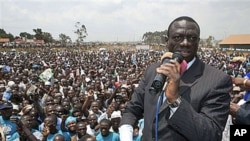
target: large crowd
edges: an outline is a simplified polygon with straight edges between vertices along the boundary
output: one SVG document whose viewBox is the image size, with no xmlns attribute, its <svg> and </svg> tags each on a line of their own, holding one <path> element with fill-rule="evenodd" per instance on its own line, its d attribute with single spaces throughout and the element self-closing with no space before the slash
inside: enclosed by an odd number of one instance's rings
<svg viewBox="0 0 250 141">
<path fill-rule="evenodd" d="M 75 141 L 91 139 L 99 141 L 104 136 L 110 141 L 119 141 L 119 125 L 127 102 L 130 101 L 133 92 L 137 87 L 144 72 L 148 65 L 159 61 L 165 50 L 156 51 L 152 50 L 106 50 L 102 51 L 96 50 L 87 50 L 83 51 L 64 49 L 60 50 L 44 49 L 39 48 L 36 52 L 22 51 L 2 51 L 0 57 L 0 91 L 1 103 L 0 110 L 1 114 L 0 119 L 0 124 L 5 123 L 11 126 L 7 129 L 2 130 L 8 140 L 19 140 L 23 141 L 30 140 L 58 140 L 62 139 Z M 250 65 L 249 60 L 249 55 L 237 52 L 227 53 L 213 49 L 200 49 L 197 55 L 206 63 L 217 68 L 233 77 L 244 77 L 248 71 L 247 69 Z M 134 141 L 139 141 L 142 135 L 143 125 L 143 118 L 134 127 Z"/>
</svg>

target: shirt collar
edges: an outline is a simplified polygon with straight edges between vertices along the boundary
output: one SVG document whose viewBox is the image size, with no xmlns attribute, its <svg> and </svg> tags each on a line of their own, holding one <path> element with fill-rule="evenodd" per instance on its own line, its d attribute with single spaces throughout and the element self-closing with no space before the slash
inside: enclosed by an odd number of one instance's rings
<svg viewBox="0 0 250 141">
<path fill-rule="evenodd" d="M 196 57 L 194 57 L 187 65 L 187 70 L 190 68 L 195 61 L 196 59 Z"/>
</svg>

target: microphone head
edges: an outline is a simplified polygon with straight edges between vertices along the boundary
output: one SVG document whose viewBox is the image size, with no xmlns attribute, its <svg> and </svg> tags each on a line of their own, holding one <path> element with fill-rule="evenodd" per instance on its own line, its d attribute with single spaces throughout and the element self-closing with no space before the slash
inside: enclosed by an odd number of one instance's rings
<svg viewBox="0 0 250 141">
<path fill-rule="evenodd" d="M 152 91 L 153 93 L 157 93 L 160 89 L 161 90 L 166 80 L 166 76 L 165 76 L 162 74 L 157 74 L 155 77 L 153 82 L 151 86 L 152 88 L 149 90 Z M 162 59 L 162 64 L 169 63 L 171 59 L 178 61 L 180 63 L 182 63 L 183 59 L 183 57 L 181 53 L 179 52 L 171 53 L 173 52 L 169 52 L 165 53 L 161 59 Z"/>
<path fill-rule="evenodd" d="M 184 59 L 181 53 L 179 52 L 175 52 L 174 54 L 173 52 L 173 57 L 171 57 L 180 63 L 182 63 L 183 59 Z"/>
</svg>

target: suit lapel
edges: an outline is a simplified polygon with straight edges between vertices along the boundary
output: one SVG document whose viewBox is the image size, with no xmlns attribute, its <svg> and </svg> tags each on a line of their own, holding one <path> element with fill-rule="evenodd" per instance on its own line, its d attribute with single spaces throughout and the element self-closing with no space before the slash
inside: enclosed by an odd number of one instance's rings
<svg viewBox="0 0 250 141">
<path fill-rule="evenodd" d="M 160 113 L 165 109 L 169 106 L 168 105 L 166 101 L 166 99 L 161 106 L 159 112 Z"/>
<path fill-rule="evenodd" d="M 200 58 L 197 58 L 191 67 L 186 71 L 184 73 L 181 78 L 179 90 L 179 93 L 180 95 L 185 97 L 185 92 L 198 82 L 200 77 L 201 77 L 204 70 L 205 64 L 198 59 Z"/>
<path fill-rule="evenodd" d="M 185 83 L 192 83 L 198 78 L 202 75 L 205 65 L 204 63 L 199 60 L 199 58 L 196 58 L 195 62 L 191 65 L 193 66 L 190 66 L 190 68 L 184 72 L 181 78 L 181 80 Z"/>
</svg>

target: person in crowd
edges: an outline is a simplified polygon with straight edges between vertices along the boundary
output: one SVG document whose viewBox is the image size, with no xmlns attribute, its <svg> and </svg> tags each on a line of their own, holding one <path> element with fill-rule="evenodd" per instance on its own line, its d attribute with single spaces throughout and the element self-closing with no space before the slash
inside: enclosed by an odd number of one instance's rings
<svg viewBox="0 0 250 141">
<path fill-rule="evenodd" d="M 30 115 L 23 115 L 19 121 L 17 123 L 19 129 L 20 139 L 22 141 L 41 141 L 43 138 L 43 136 L 41 132 L 36 129 L 33 129 L 32 126 L 33 119 L 32 118 Z"/>
<path fill-rule="evenodd" d="M 53 140 L 54 141 L 65 141 L 65 137 L 63 135 L 59 134 L 57 134 Z"/>
<path fill-rule="evenodd" d="M 241 87 L 239 88 L 246 91 L 248 91 L 243 94 L 236 95 L 234 99 L 230 102 L 230 114 L 232 117 L 232 124 L 245 125 L 250 125 L 250 100 L 249 93 L 248 93 L 250 89 L 250 80 L 247 78 L 242 78 L 236 77 L 238 78 L 233 78 L 233 82 L 236 86 Z"/>
<path fill-rule="evenodd" d="M 80 92 L 78 97 L 80 102 L 80 103 L 84 103 L 85 99 L 85 93 L 84 92 Z"/>
<path fill-rule="evenodd" d="M 119 127 L 122 116 L 121 115 L 121 111 L 115 111 L 113 112 L 112 112 L 110 120 L 111 122 L 111 126 L 110 131 L 113 132 L 120 134 L 119 133 Z"/>
<path fill-rule="evenodd" d="M 234 86 L 232 92 L 230 93 L 231 97 L 230 108 L 230 114 L 229 114 L 226 126 L 223 132 L 223 134 L 222 141 L 226 141 L 230 140 L 230 125 L 238 124 L 245 125 L 249 125 L 250 123 L 248 119 L 249 117 L 248 106 L 247 106 L 249 102 L 245 101 L 244 96 L 246 92 L 244 91 L 250 87 L 249 83 L 246 82 L 249 81 L 249 80 L 243 77 L 232 77 L 233 85 Z"/>
<path fill-rule="evenodd" d="M 140 118 L 144 117 L 144 127 L 142 139 L 144 141 L 158 140 L 159 141 L 168 140 L 189 141 L 187 140 L 198 141 L 220 141 L 222 138 L 222 133 L 226 124 L 230 106 L 230 97 L 229 93 L 232 89 L 232 81 L 230 76 L 219 70 L 201 61 L 197 54 L 200 38 L 200 28 L 197 22 L 190 17 L 185 16 L 181 16 L 171 22 L 167 31 L 166 41 L 169 52 L 163 54 L 161 60 L 168 58 L 174 58 L 168 62 L 170 63 L 158 63 L 150 65 L 146 70 L 143 77 L 133 95 L 131 100 L 127 105 L 126 109 L 123 114 L 121 125 L 119 129 L 120 133 L 120 137 L 122 141 L 132 141 L 133 137 L 133 127 Z M 152 91 L 152 83 L 157 73 L 164 75 L 167 79 L 162 78 L 164 82 L 167 81 L 166 86 L 160 87 L 158 91 Z M 179 52 L 184 60 L 181 64 L 177 61 L 177 57 L 172 57 Z"/>
<path fill-rule="evenodd" d="M 40 117 L 39 116 L 38 112 L 34 109 L 32 108 L 29 112 L 28 116 L 29 114 L 33 120 L 32 124 L 32 128 L 35 129 L 39 130 L 39 125 L 42 124 L 42 121 Z"/>
<path fill-rule="evenodd" d="M 144 118 L 142 118 L 138 121 L 139 133 L 141 136 L 144 128 Z"/>
<path fill-rule="evenodd" d="M 42 141 L 53 141 L 56 135 L 60 134 L 64 136 L 65 140 L 66 141 L 70 141 L 70 137 L 67 135 L 69 134 L 67 134 L 61 130 L 58 130 L 56 127 L 57 122 L 57 118 L 56 115 L 52 114 L 52 115 L 46 117 L 44 121 L 44 127 L 42 132 L 43 136 L 43 137 Z"/>
<path fill-rule="evenodd" d="M 125 112 L 126 104 L 120 104 L 119 107 L 119 111 L 121 111 L 121 115 L 123 115 L 124 110 Z"/>
<path fill-rule="evenodd" d="M 65 121 L 65 129 L 66 133 L 70 136 L 71 139 L 75 134 L 76 136 L 76 124 L 77 122 L 75 117 L 69 116 L 68 116 Z"/>
<path fill-rule="evenodd" d="M 85 122 L 79 121 L 78 123 L 77 121 L 76 128 L 76 134 L 75 135 L 71 137 L 71 141 L 78 141 L 79 140 L 86 135 L 90 135 L 86 133 L 87 129 L 87 124 Z"/>
<path fill-rule="evenodd" d="M 3 95 L 6 89 L 5 83 L 1 80 L 0 83 L 0 97 L 2 100 L 3 96 Z"/>
<path fill-rule="evenodd" d="M 100 120 L 105 119 L 110 119 L 111 117 L 111 115 L 114 111 L 114 107 L 111 105 L 109 105 L 105 112 L 98 118 L 98 122 L 99 124 Z"/>
<path fill-rule="evenodd" d="M 57 104 L 61 104 L 62 100 L 62 95 L 63 97 L 62 93 L 58 92 L 57 93 L 56 92 L 54 96 L 55 100 L 56 100 L 60 103 Z"/>
<path fill-rule="evenodd" d="M 12 95 L 13 91 L 12 93 L 13 87 L 15 84 L 15 82 L 13 81 L 8 81 L 7 85 L 3 94 L 2 99 L 2 100 L 7 101 L 9 101 L 11 99 Z"/>
<path fill-rule="evenodd" d="M 45 110 L 45 116 L 46 114 L 45 118 L 52 115 L 57 115 L 56 112 L 56 106 L 54 105 L 50 105 L 46 106 L 44 110 Z M 62 128 L 60 127 L 64 126 L 63 127 L 65 126 L 61 124 L 63 119 L 60 117 L 56 116 L 57 120 L 56 119 L 57 123 L 56 126 L 57 130 L 61 130 Z M 41 123 L 39 127 L 39 131 L 43 131 L 44 125 L 46 123 L 42 122 L 44 123 Z M 66 118 L 64 114 L 63 117 L 65 117 L 65 120 Z"/>
<path fill-rule="evenodd" d="M 143 136 L 139 133 L 139 129 L 138 125 L 135 125 L 133 129 L 133 141 L 141 141 L 141 136 Z"/>
<path fill-rule="evenodd" d="M 116 132 L 111 132 L 110 129 L 111 125 L 111 121 L 107 119 L 102 119 L 100 122 L 100 133 L 96 136 L 96 140 L 99 141 L 120 141 L 119 134 L 115 133 Z"/>
<path fill-rule="evenodd" d="M 13 105 L 10 102 L 0 101 L 0 130 L 2 140 L 9 141 L 19 141 L 20 136 L 18 132 L 17 131 L 17 126 L 16 122 L 17 118 L 15 116 L 14 119 L 11 119 L 13 109 Z"/>
<path fill-rule="evenodd" d="M 127 104 L 130 100 L 129 96 L 130 97 L 129 91 L 127 86 L 121 86 L 121 90 L 119 91 L 121 91 L 122 99 L 122 103 L 118 104 L 120 105 L 123 104 Z"/>
<path fill-rule="evenodd" d="M 77 122 L 83 121 L 87 118 L 83 116 L 83 114 L 80 109 L 76 108 L 75 108 L 72 113 L 72 116 L 76 118 Z"/>
<path fill-rule="evenodd" d="M 25 99 L 25 100 L 22 101 L 21 107 L 23 108 L 28 105 L 31 105 L 31 102 L 30 101 Z"/>
<path fill-rule="evenodd" d="M 69 100 L 70 99 L 65 98 L 62 100 L 62 104 L 61 104 L 67 112 L 69 116 L 72 116 L 72 112 L 73 110 L 70 104 L 71 104 Z"/>
<path fill-rule="evenodd" d="M 102 112 L 99 108 L 99 102 L 95 101 L 96 100 L 92 101 L 90 100 L 93 99 L 94 95 L 94 91 L 90 90 L 88 93 L 88 95 L 86 99 L 85 100 L 84 104 L 82 106 L 82 110 L 84 114 L 85 117 L 87 117 L 91 114 L 97 114 L 95 115 L 99 118 L 101 116 Z M 90 104 L 90 109 L 88 109 L 88 105 Z"/>
<path fill-rule="evenodd" d="M 67 117 L 69 112 L 61 105 L 57 105 L 55 106 L 56 108 L 56 113 L 57 117 L 63 119 L 61 118 Z"/>
<path fill-rule="evenodd" d="M 86 134 L 88 135 L 84 135 L 79 141 L 96 141 L 96 138 L 93 136 Z"/>
<path fill-rule="evenodd" d="M 87 133 L 91 135 L 95 136 L 100 132 L 99 127 L 98 120 L 96 114 L 90 114 L 88 118 L 88 122 L 89 124 L 87 126 Z"/>
</svg>

